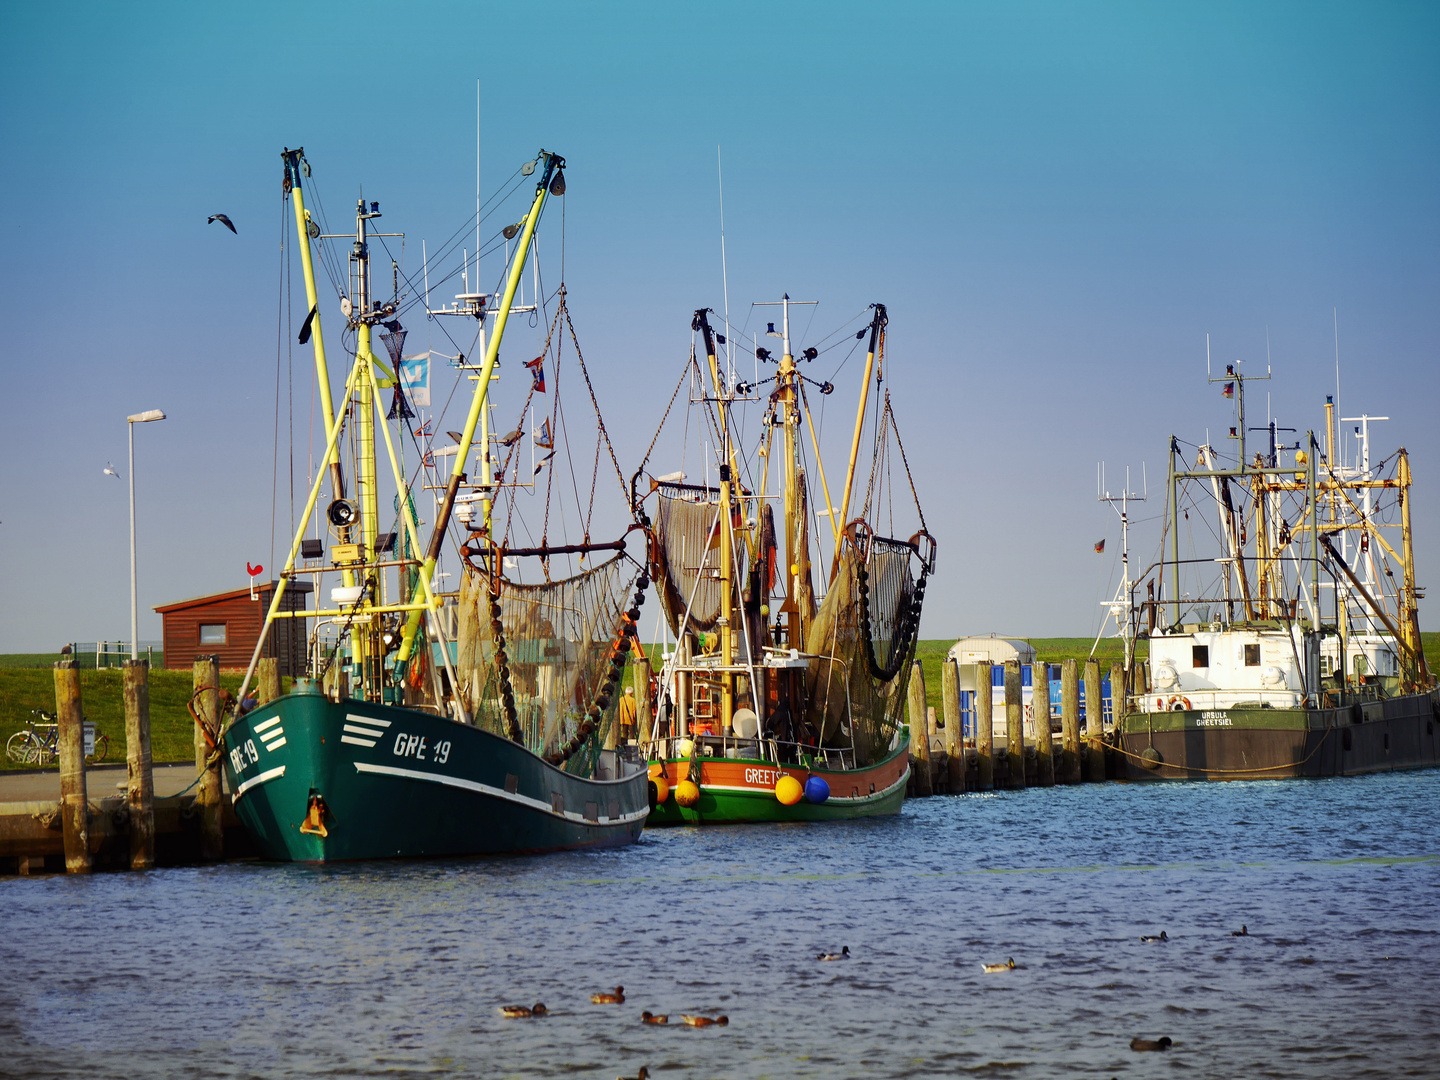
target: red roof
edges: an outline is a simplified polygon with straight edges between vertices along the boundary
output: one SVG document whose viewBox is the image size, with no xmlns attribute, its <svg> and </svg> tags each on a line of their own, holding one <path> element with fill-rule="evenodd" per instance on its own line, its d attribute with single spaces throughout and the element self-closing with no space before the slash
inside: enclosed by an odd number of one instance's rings
<svg viewBox="0 0 1440 1080">
<path fill-rule="evenodd" d="M 165 605 L 154 606 L 152 610 L 164 614 L 188 608 L 206 605 L 249 596 L 251 587 L 247 586 L 234 590 L 181 600 Z M 293 581 L 286 586 L 286 593 L 308 593 L 313 591 L 313 585 L 307 582 Z M 255 590 L 257 594 L 263 593 L 270 594 L 278 584 L 273 580 L 265 583 L 256 583 Z"/>
</svg>

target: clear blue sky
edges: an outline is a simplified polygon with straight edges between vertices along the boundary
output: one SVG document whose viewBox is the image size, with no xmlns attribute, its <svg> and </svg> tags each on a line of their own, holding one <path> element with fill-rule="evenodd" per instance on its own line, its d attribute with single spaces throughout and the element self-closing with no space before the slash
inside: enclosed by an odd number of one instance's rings
<svg viewBox="0 0 1440 1080">
<path fill-rule="evenodd" d="M 160 636 L 153 604 L 244 584 L 244 562 L 270 559 L 282 146 L 305 145 L 335 224 L 362 185 L 415 247 L 445 238 L 474 208 L 476 78 L 483 88 L 482 185 L 488 192 L 541 145 L 569 159 L 567 275 L 577 322 L 625 462 L 640 456 L 689 344 L 689 312 L 721 303 L 714 154 L 724 147 L 731 308 L 789 294 L 824 301 L 814 327 L 833 327 L 875 299 L 889 304 L 894 398 L 941 558 L 921 633 L 1093 634 L 1119 542 L 1112 512 L 1095 502 L 1095 462 L 1148 467 L 1155 496 L 1171 432 L 1194 442 L 1231 424 L 1229 404 L 1203 382 L 1207 331 L 1216 362 L 1263 362 L 1269 328 L 1273 410 L 1287 426 L 1318 429 L 1335 374 L 1334 309 L 1338 309 L 1343 411 L 1389 415 L 1376 445 L 1412 451 L 1420 582 L 1440 569 L 1440 381 L 1434 356 L 1440 336 L 1440 8 L 1416 4 L 331 4 L 8 5 L 0 17 L 0 230 L 9 327 L 0 345 L 10 417 L 0 429 L 1 652 L 128 633 L 127 491 L 101 469 L 111 460 L 124 471 L 126 413 L 163 407 L 171 419 L 138 430 L 142 637 Z M 1159 522 L 1141 522 L 1133 539 L 1138 562 L 1154 555 Z M 204 222 L 217 210 L 236 220 L 238 237 Z M 310 393 L 298 353 L 297 401 Z M 1440 627 L 1433 598 L 1421 621 Z"/>
</svg>

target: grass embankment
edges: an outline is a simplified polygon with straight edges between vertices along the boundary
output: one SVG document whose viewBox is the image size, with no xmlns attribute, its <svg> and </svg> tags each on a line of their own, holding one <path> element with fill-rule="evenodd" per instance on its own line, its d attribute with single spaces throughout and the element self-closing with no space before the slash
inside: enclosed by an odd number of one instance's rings
<svg viewBox="0 0 1440 1080">
<path fill-rule="evenodd" d="M 59 655 L 39 656 L 0 655 L 0 745 L 32 720 L 30 709 L 55 710 L 53 674 L 49 666 Z M 152 753 L 155 761 L 193 761 L 193 726 L 185 706 L 192 691 L 192 672 L 153 670 L 150 675 Z M 80 671 L 85 716 L 112 740 L 107 761 L 124 761 L 124 714 L 122 680 L 120 669 Z M 919 641 L 916 652 L 925 675 L 927 704 L 941 707 L 941 663 L 953 642 L 947 639 Z M 1057 663 L 1067 658 L 1088 659 L 1093 638 L 1030 638 L 1042 662 Z M 1431 672 L 1440 673 L 1440 632 L 1422 633 L 1423 646 Z M 1103 668 L 1123 657 L 1120 641 L 1110 638 L 1101 639 L 1095 653 Z M 221 686 L 238 692 L 240 672 L 221 673 Z M 648 651 L 658 667 L 659 648 L 651 646 Z M 21 767 L 0 757 L 0 769 Z M 1146 657 L 1146 643 L 1141 641 L 1137 655 Z"/>
<path fill-rule="evenodd" d="M 191 670 L 152 670 L 149 679 L 152 757 L 154 761 L 194 761 L 193 724 L 186 707 L 194 685 Z M 32 721 L 31 709 L 42 709 L 53 714 L 56 708 L 53 671 L 48 668 L 24 668 L 0 662 L 0 745 Z M 125 761 L 125 728 L 122 672 L 118 669 L 80 670 L 81 693 L 85 717 L 111 740 L 106 761 Z M 220 685 L 233 693 L 238 691 L 242 673 L 221 673 Z M 0 759 L 0 768 L 23 768 L 5 758 Z"/>
</svg>

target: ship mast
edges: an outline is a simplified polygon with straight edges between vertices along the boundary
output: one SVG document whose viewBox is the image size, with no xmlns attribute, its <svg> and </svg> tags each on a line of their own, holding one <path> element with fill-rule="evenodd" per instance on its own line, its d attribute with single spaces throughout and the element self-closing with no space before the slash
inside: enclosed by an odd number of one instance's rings
<svg viewBox="0 0 1440 1080">
<path fill-rule="evenodd" d="M 775 400 L 782 424 L 784 455 L 782 464 L 786 541 L 787 577 L 787 598 L 783 609 L 787 614 L 787 640 L 791 648 L 803 648 L 805 631 L 814 612 L 813 594 L 810 583 L 810 565 L 807 523 L 802 516 L 804 505 L 800 479 L 799 448 L 800 403 L 797 387 L 799 377 L 791 345 L 789 314 L 790 306 L 813 306 L 817 301 L 794 301 L 785 293 L 780 301 L 760 303 L 755 306 L 780 306 L 782 310 L 782 331 L 777 334 L 771 322 L 767 333 L 782 339 L 782 355 L 778 364 Z"/>
</svg>

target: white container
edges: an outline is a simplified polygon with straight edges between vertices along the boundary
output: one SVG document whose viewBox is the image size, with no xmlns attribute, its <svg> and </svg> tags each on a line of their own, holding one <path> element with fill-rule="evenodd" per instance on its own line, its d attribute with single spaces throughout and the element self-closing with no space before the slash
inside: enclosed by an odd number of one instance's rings
<svg viewBox="0 0 1440 1080">
<path fill-rule="evenodd" d="M 338 606 L 350 606 L 356 604 L 360 599 L 364 591 L 364 585 L 342 586 L 333 587 L 330 594 L 332 603 Z"/>
</svg>

